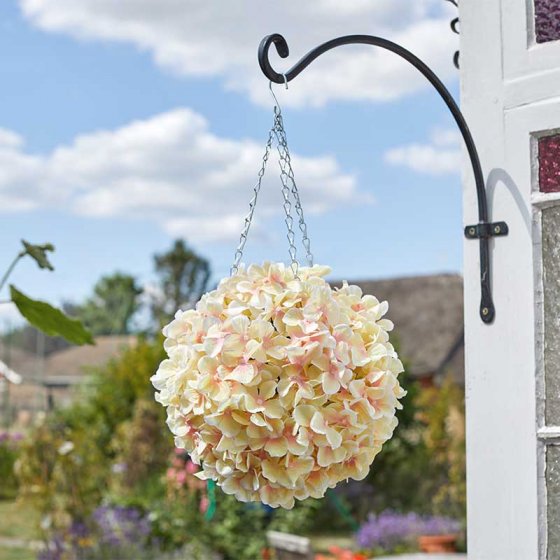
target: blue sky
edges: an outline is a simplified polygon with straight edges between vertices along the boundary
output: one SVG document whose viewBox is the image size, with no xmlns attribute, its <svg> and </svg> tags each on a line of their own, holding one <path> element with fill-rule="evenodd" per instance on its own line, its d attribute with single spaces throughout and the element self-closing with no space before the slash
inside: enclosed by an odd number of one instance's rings
<svg viewBox="0 0 560 560">
<path fill-rule="evenodd" d="M 211 261 L 216 279 L 227 273 L 236 244 L 235 234 L 246 210 L 272 114 L 267 80 L 258 73 L 256 54 L 259 37 L 274 31 L 284 32 L 292 47 L 292 60 L 318 42 L 338 34 L 377 31 L 410 46 L 440 73 L 454 94 L 458 96 L 458 74 L 450 63 L 457 39 L 448 31 L 449 9 L 442 0 L 379 0 L 374 11 L 361 0 L 349 0 L 339 15 L 330 0 L 321 0 L 294 25 L 295 0 L 279 5 L 266 2 L 245 27 L 246 18 L 255 11 L 254 0 L 239 0 L 228 15 L 190 1 L 161 0 L 155 17 L 147 0 L 136 0 L 119 9 L 85 0 L 6 0 L 0 4 L 0 73 L 2 85 L 0 112 L 0 266 L 7 266 L 23 238 L 35 243 L 51 241 L 57 246 L 54 274 L 35 270 L 32 263 L 20 265 L 12 280 L 31 295 L 55 301 L 83 299 L 100 276 L 118 270 L 134 273 L 142 283 L 152 282 L 152 255 L 168 248 L 175 237 L 183 236 Z M 458 143 L 451 118 L 438 96 L 398 62 L 364 47 L 326 55 L 309 74 L 293 81 L 287 92 L 277 87 L 292 152 L 316 261 L 332 266 L 335 278 L 374 278 L 461 270 L 461 199 Z M 275 163 L 271 164 L 255 235 L 250 237 L 244 261 L 284 260 L 287 256 Z M 309 31 L 314 21 L 321 22 L 320 30 Z M 405 22 L 399 13 L 411 6 Z"/>
</svg>

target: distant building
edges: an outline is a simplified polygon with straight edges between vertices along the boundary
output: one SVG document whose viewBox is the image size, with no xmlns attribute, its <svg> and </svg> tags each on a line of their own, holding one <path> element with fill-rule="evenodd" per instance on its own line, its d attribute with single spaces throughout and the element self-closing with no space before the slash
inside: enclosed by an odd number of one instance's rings
<svg viewBox="0 0 560 560">
<path fill-rule="evenodd" d="M 23 383 L 11 387 L 9 404 L 11 419 L 25 424 L 38 412 L 50 409 L 56 405 L 65 406 L 71 402 L 73 395 L 73 388 L 84 381 L 89 373 L 118 355 L 123 349 L 136 343 L 136 336 L 101 336 L 96 338 L 94 346 L 74 346 L 52 353 L 45 360 L 15 348 L 0 347 L 0 356 L 4 355 L 11 368 L 19 372 Z"/>
</svg>

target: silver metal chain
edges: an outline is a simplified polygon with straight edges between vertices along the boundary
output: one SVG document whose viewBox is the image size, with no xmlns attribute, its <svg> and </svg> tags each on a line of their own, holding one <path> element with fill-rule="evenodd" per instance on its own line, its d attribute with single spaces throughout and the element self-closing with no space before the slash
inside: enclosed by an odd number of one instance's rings
<svg viewBox="0 0 560 560">
<path fill-rule="evenodd" d="M 279 163 L 281 171 L 281 176 L 282 184 L 289 183 L 291 186 L 291 193 L 293 197 L 295 209 L 299 219 L 299 226 L 302 236 L 302 241 L 306 254 L 306 259 L 309 266 L 313 266 L 313 255 L 311 251 L 310 241 L 308 236 L 307 227 L 297 185 L 295 181 L 295 175 L 291 163 L 291 159 L 285 129 L 283 125 L 283 119 L 280 107 L 278 105 L 278 110 L 275 110 L 275 134 L 277 141 L 277 145 L 279 156 Z"/>
<path fill-rule="evenodd" d="M 274 113 L 275 116 L 274 121 L 273 132 L 276 138 L 280 170 L 280 179 L 282 187 L 282 193 L 284 200 L 285 221 L 287 229 L 287 237 L 289 245 L 289 253 L 291 260 L 291 266 L 294 276 L 298 278 L 299 263 L 297 259 L 297 251 L 295 243 L 295 234 L 293 228 L 293 219 L 291 211 L 292 206 L 290 198 L 291 193 L 289 177 L 286 171 L 286 166 L 289 162 L 289 154 L 285 140 L 285 136 L 283 133 L 283 126 L 281 112 L 278 106 L 274 106 Z"/>
<path fill-rule="evenodd" d="M 256 183 L 253 189 L 253 195 L 249 204 L 249 211 L 245 218 L 243 230 L 240 236 L 240 240 L 234 256 L 234 261 L 229 274 L 234 275 L 238 270 L 243 254 L 244 249 L 252 222 L 254 213 L 261 187 L 274 137 L 274 130 L 271 128 L 266 144 L 261 166 L 259 170 Z"/>
<path fill-rule="evenodd" d="M 242 258 L 244 249 L 252 222 L 264 174 L 274 139 L 276 140 L 279 159 L 280 177 L 284 202 L 285 219 L 291 264 L 294 277 L 298 278 L 299 263 L 297 259 L 297 251 L 293 226 L 292 203 L 289 197 L 293 197 L 294 204 L 298 218 L 299 226 L 302 236 L 302 241 L 306 254 L 306 259 L 310 267 L 314 264 L 301 201 L 293 170 L 280 106 L 270 86 L 270 90 L 275 102 L 274 111 L 274 122 L 269 134 L 257 180 L 249 206 L 249 211 L 245 219 L 244 225 L 234 257 L 234 262 L 230 271 L 232 275 L 237 272 Z"/>
</svg>

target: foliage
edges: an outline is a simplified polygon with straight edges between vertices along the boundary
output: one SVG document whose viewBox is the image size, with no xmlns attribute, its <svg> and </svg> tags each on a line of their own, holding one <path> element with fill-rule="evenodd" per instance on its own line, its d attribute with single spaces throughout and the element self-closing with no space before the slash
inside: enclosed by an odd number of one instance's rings
<svg viewBox="0 0 560 560">
<path fill-rule="evenodd" d="M 140 339 L 136 346 L 127 349 L 117 358 L 95 372 L 90 383 L 71 407 L 55 412 L 24 441 L 17 469 L 25 496 L 33 501 L 43 517 L 43 527 L 51 547 L 69 552 L 73 533 L 88 529 L 79 558 L 94 560 L 115 557 L 113 549 L 87 545 L 100 529 L 94 513 L 102 507 L 114 512 L 138 511 L 138 520 L 149 520 L 148 537 L 137 536 L 138 547 L 130 546 L 136 558 L 167 557 L 209 559 L 211 549 L 227 560 L 254 560 L 266 546 L 265 530 L 271 529 L 300 534 L 316 531 L 348 530 L 347 519 L 332 500 L 305 500 L 290 511 L 267 509 L 258 504 L 244 504 L 215 489 L 215 514 L 210 517 L 212 497 L 205 484 L 194 476 L 198 469 L 184 452 L 176 452 L 165 424 L 163 410 L 154 403 L 149 379 L 163 358 L 161 340 L 151 342 Z M 446 385 L 439 390 L 418 393 L 416 384 L 405 381 L 408 392 L 396 434 L 376 460 L 371 476 L 373 491 L 366 482 L 342 485 L 339 497 L 342 505 L 354 504 L 359 496 L 363 496 L 362 511 L 353 506 L 352 515 L 365 517 L 367 502 L 374 511 L 381 511 L 378 506 L 394 500 L 404 512 L 410 503 L 422 503 L 421 514 L 430 508 L 431 490 L 435 495 L 439 483 L 455 484 L 449 469 L 451 448 L 457 434 L 450 419 L 460 400 L 460 390 Z M 450 503 L 446 496 L 441 505 Z"/>
<path fill-rule="evenodd" d="M 62 336 L 71 343 L 78 345 L 89 344 L 94 344 L 93 339 L 91 334 L 83 325 L 79 320 L 68 317 L 60 310 L 43 301 L 33 300 L 18 290 L 12 285 L 10 285 L 10 294 L 12 303 L 14 303 L 20 313 L 29 323 L 49 336 Z"/>
<path fill-rule="evenodd" d="M 429 388 L 423 391 L 418 399 L 420 408 L 420 418 L 425 428 L 423 432 L 423 440 L 429 454 L 432 472 L 431 476 L 436 487 L 433 496 L 433 511 L 464 519 L 466 514 L 466 476 L 464 395 L 462 389 L 455 384 L 451 378 L 447 378 L 440 387 Z"/>
<path fill-rule="evenodd" d="M 0 499 L 9 499 L 13 498 L 17 495 L 18 483 L 15 473 L 14 468 L 19 452 L 19 447 L 21 440 L 21 434 L 12 434 L 8 432 L 0 432 Z"/>
<path fill-rule="evenodd" d="M 140 308 L 140 296 L 143 291 L 137 284 L 133 276 L 116 272 L 111 275 L 102 277 L 95 285 L 93 289 L 93 296 L 87 299 L 83 305 L 77 307 L 77 314 L 95 335 L 104 335 L 129 334 L 131 330 L 131 323 L 134 316 Z"/>
<path fill-rule="evenodd" d="M 124 494 L 135 491 L 139 484 L 148 484 L 149 479 L 153 476 L 159 477 L 168 463 L 167 458 L 173 446 L 172 438 L 163 432 L 164 416 L 159 406 L 152 400 L 138 399 L 134 405 L 132 418 L 121 423 L 117 428 L 112 443 L 112 448 L 116 454 L 112 468 L 114 476 L 114 486 L 118 492 Z"/>
<path fill-rule="evenodd" d="M 32 503 L 41 516 L 41 526 L 46 531 L 57 530 L 68 526 L 74 521 L 80 521 L 86 518 L 100 501 L 106 486 L 108 470 L 102 451 L 96 444 L 95 432 L 90 427 L 83 425 L 69 426 L 57 413 L 35 429 L 31 436 L 23 442 L 20 457 L 16 465 L 16 471 L 19 479 L 22 497 Z"/>
<path fill-rule="evenodd" d="M 424 427 L 418 416 L 418 400 L 422 390 L 418 383 L 409 377 L 405 363 L 405 371 L 401 376 L 401 384 L 407 391 L 407 395 L 402 399 L 403 408 L 397 415 L 399 422 L 392 439 L 385 443 L 381 452 L 376 459 L 368 476 L 367 483 L 352 485 L 350 497 L 353 504 L 356 517 L 362 520 L 369 511 L 382 511 L 390 508 L 400 511 L 430 512 L 431 497 L 436 490 L 438 481 L 433 481 L 431 474 L 431 458 L 422 436 Z"/>
<path fill-rule="evenodd" d="M 324 519 L 319 520 L 321 511 L 325 511 L 325 500 L 320 500 L 309 498 L 305 500 L 297 502 L 292 510 L 280 509 L 273 510 L 271 517 L 270 524 L 267 529 L 288 533 L 307 534 L 321 529 L 325 527 Z M 330 522 L 327 526 L 333 527 Z M 331 512 L 331 523 L 332 521 L 332 509 Z"/>
<path fill-rule="evenodd" d="M 112 361 L 94 375 L 92 385 L 75 404 L 66 409 L 56 411 L 32 432 L 23 445 L 17 470 L 24 496 L 33 503 L 44 518 L 44 524 L 49 531 L 67 528 L 72 522 L 86 520 L 98 505 L 111 486 L 112 467 L 116 455 L 129 449 L 112 443 L 119 426 L 134 417 L 136 401 L 149 398 L 151 391 L 148 379 L 161 359 L 161 344 L 140 340 L 136 346 L 126 349 L 119 358 Z M 162 429 L 161 438 L 165 438 L 161 419 Z"/>
<path fill-rule="evenodd" d="M 11 299 L 4 303 L 13 303 L 24 318 L 32 325 L 51 336 L 61 336 L 73 344 L 94 344 L 91 335 L 78 320 L 72 319 L 56 308 L 47 303 L 30 298 L 17 289 L 14 285 L 10 285 L 10 295 Z M 19 252 L 0 280 L 0 290 L 4 287 L 9 277 L 20 260 L 27 256 L 33 259 L 40 269 L 55 270 L 50 262 L 47 253 L 54 251 L 54 246 L 49 243 L 41 245 L 34 245 L 22 240 L 23 250 Z"/>
<path fill-rule="evenodd" d="M 167 252 L 154 257 L 156 273 L 159 277 L 161 290 L 161 297 L 156 298 L 153 303 L 153 315 L 162 324 L 170 319 L 177 310 L 192 307 L 206 290 L 210 276 L 210 266 L 208 261 L 186 246 L 182 240 L 176 240 L 171 250 Z"/>
<path fill-rule="evenodd" d="M 405 514 L 397 513 L 388 509 L 378 515 L 370 514 L 367 520 L 360 528 L 356 535 L 356 541 L 360 548 L 372 551 L 376 554 L 405 552 L 411 550 L 415 550 L 418 537 L 422 535 L 456 534 L 460 529 L 460 523 L 453 519 L 439 516 L 422 516 L 412 512 Z"/>
<path fill-rule="evenodd" d="M 210 537 L 213 549 L 220 553 L 228 560 L 252 560 L 260 558 L 261 552 L 266 546 L 265 532 L 266 526 L 266 516 L 265 509 L 259 504 L 245 504 L 238 501 L 233 497 L 217 491 L 217 507 L 215 516 L 210 523 Z"/>
</svg>

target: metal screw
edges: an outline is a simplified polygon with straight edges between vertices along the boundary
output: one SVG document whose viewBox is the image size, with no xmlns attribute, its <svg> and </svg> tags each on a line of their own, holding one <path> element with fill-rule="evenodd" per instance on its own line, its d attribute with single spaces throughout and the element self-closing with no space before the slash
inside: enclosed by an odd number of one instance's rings
<svg viewBox="0 0 560 560">
<path fill-rule="evenodd" d="M 475 228 L 471 227 L 468 231 L 469 235 L 474 236 L 476 232 Z"/>
<path fill-rule="evenodd" d="M 485 316 L 489 314 L 489 308 L 485 307 L 483 308 L 482 309 L 482 314 Z"/>
<path fill-rule="evenodd" d="M 499 234 L 501 230 L 500 226 L 498 225 L 494 227 L 494 233 Z"/>
</svg>

